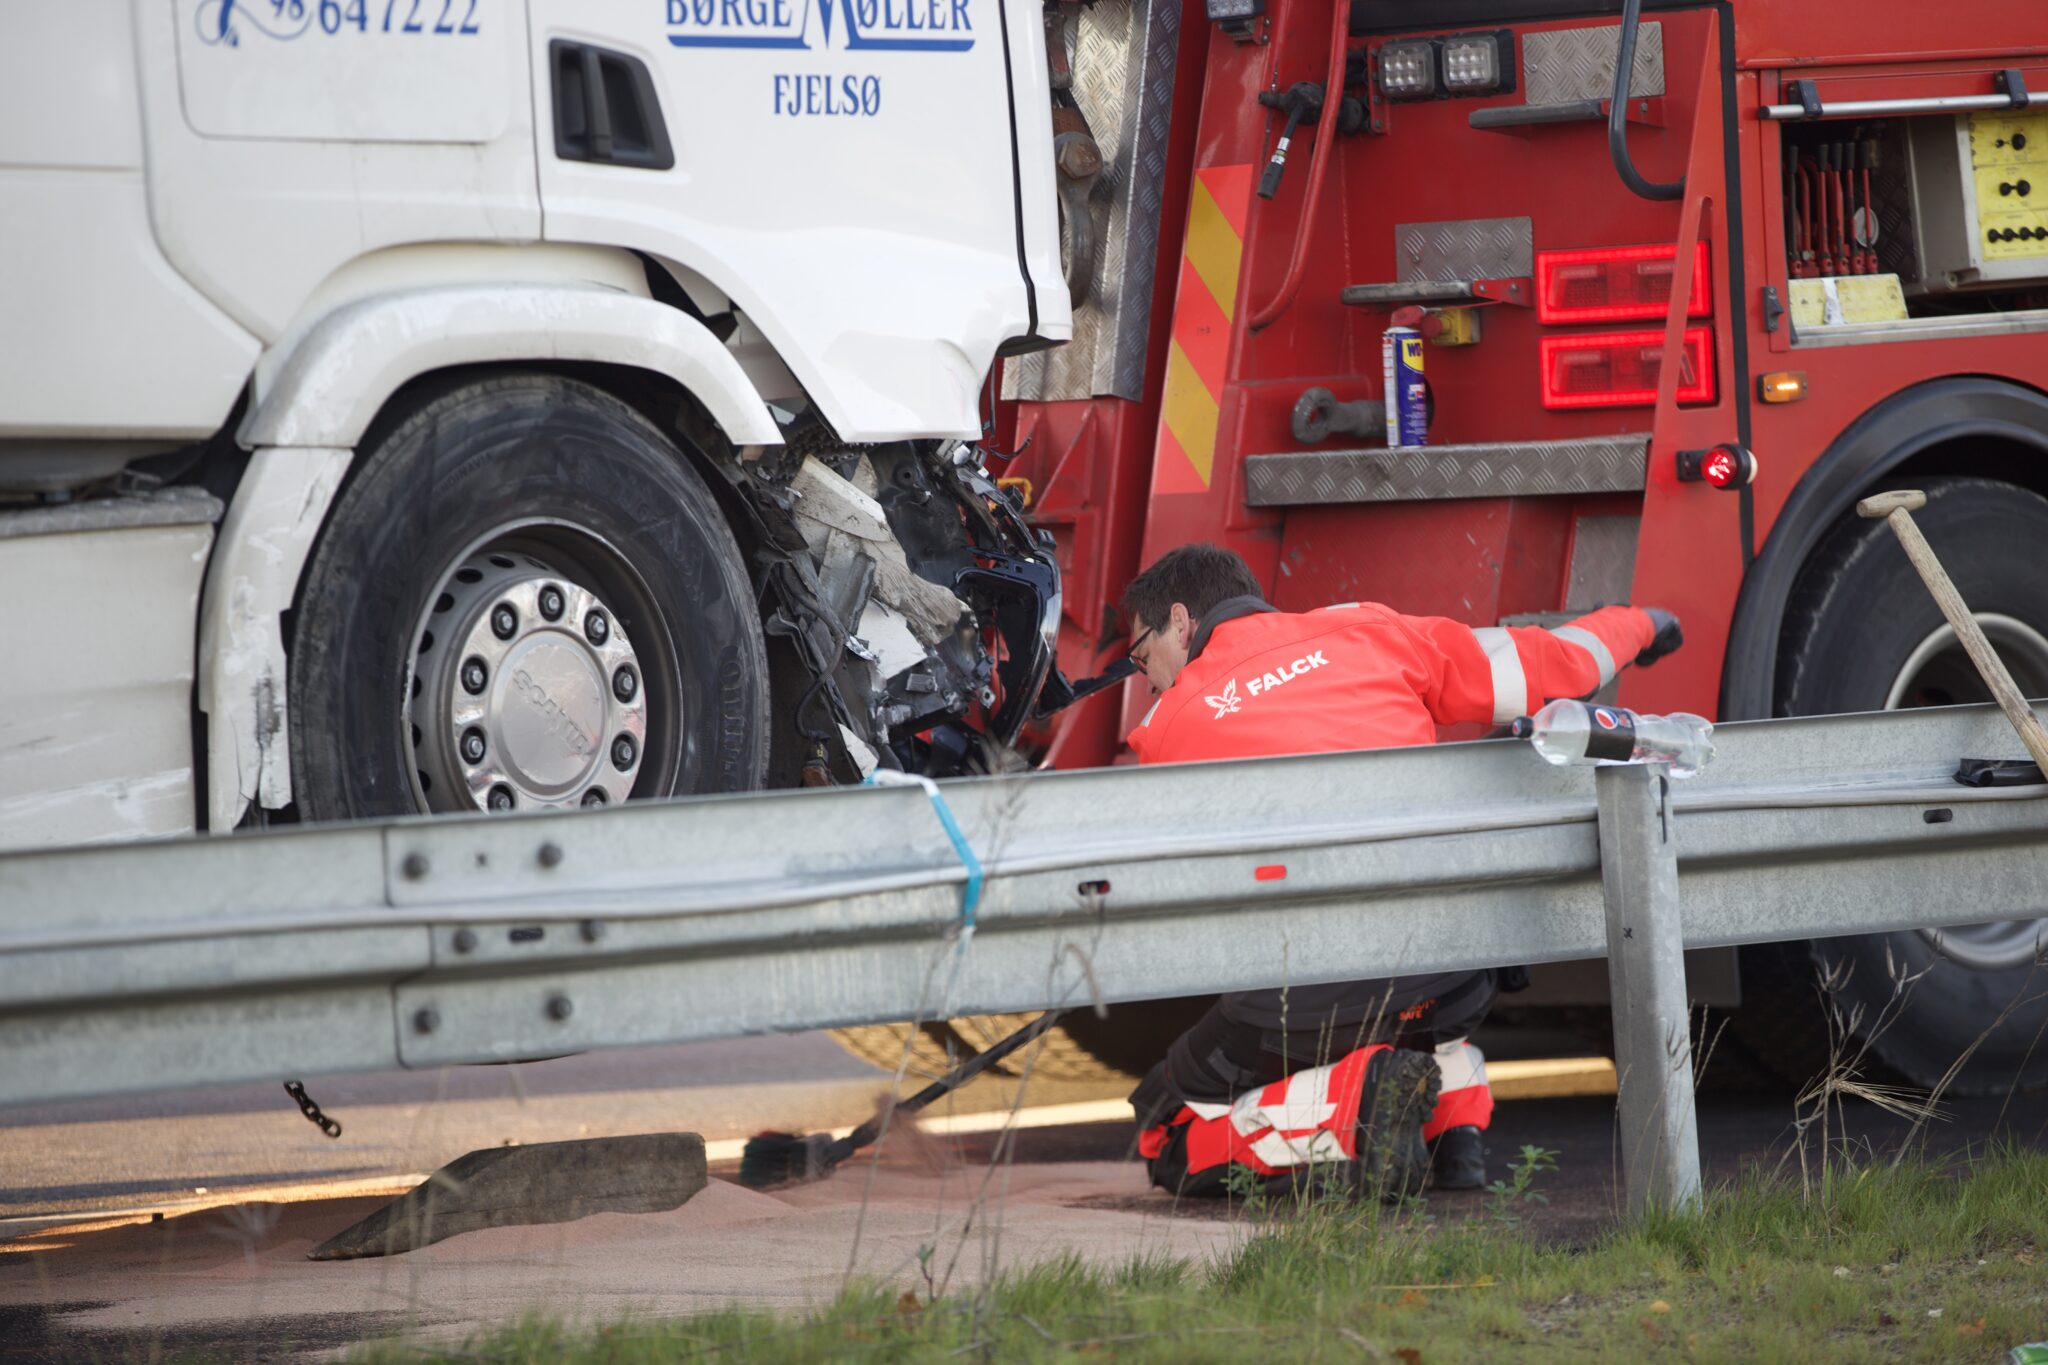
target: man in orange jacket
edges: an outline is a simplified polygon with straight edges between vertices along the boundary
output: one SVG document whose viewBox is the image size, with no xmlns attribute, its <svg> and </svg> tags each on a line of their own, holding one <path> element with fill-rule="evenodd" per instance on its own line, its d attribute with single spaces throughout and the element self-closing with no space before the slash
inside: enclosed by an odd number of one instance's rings
<svg viewBox="0 0 2048 1365">
<path fill-rule="evenodd" d="M 1247 565 L 1228 550 L 1200 543 L 1171 550 L 1130 584 L 1123 605 L 1132 629 L 1129 658 L 1160 695 L 1129 741 L 1143 764 L 1406 746 L 1434 742 L 1440 724 L 1511 722 L 1557 697 L 1589 697 L 1613 679 L 1621 661 L 1651 664 L 1683 643 L 1677 617 L 1658 609 L 1603 607 L 1558 628 L 1473 628 L 1445 618 L 1407 616 L 1375 603 L 1351 603 L 1303 613 L 1280 613 L 1267 604 Z M 1377 1081 L 1407 1085 L 1403 1050 L 1433 1053 L 1438 1073 L 1422 1135 L 1440 1188 L 1475 1188 L 1484 1183 L 1481 1137 L 1493 1109 L 1480 1052 L 1466 1041 L 1494 1003 L 1499 974 L 1484 970 L 1227 994 L 1174 1044 L 1131 1095 L 1155 1183 L 1190 1192 L 1220 1187 L 1232 1164 L 1277 1178 L 1293 1166 L 1360 1157 L 1369 1138 L 1362 1125 Z"/>
</svg>

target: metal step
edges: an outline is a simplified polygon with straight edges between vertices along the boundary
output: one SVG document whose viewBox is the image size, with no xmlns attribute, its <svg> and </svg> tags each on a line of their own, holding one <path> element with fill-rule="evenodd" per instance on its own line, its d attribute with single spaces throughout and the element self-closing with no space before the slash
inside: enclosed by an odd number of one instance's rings
<svg viewBox="0 0 2048 1365">
<path fill-rule="evenodd" d="M 1247 499 L 1250 506 L 1284 506 L 1640 491 L 1644 486 L 1649 436 L 1633 434 L 1576 439 L 1416 447 L 1294 451 L 1246 457 Z"/>
</svg>

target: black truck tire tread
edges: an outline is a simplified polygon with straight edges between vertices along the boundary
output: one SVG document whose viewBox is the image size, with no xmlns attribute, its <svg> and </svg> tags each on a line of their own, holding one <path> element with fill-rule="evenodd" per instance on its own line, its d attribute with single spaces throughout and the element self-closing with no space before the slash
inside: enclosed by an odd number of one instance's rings
<svg viewBox="0 0 2048 1365">
<path fill-rule="evenodd" d="M 1918 1086 L 1933 1085 L 2006 1003 L 2027 988 L 2028 968 L 1981 973 L 1941 959 L 1920 935 L 1911 931 L 1744 949 L 1744 1006 L 1731 1030 L 1748 1054 L 1793 1081 L 1809 1080 L 1827 1066 L 1829 1037 L 1814 981 L 1824 962 L 1853 966 L 1842 992 L 1845 1007 L 1860 1004 L 1865 1021 L 1877 1018 L 1895 993 L 1887 975 L 1887 953 L 1910 971 L 1933 966 L 1905 1004 L 1903 1016 L 1874 1039 L 1870 1054 L 1897 1078 Z M 1817 546 L 1788 601 L 1781 638 L 1775 711 L 1782 716 L 1878 710 L 1910 647 L 1941 624 L 1940 612 L 1887 524 L 1848 515 Z M 1918 482 L 1928 501 L 1913 517 L 1974 613 L 1999 612 L 2048 630 L 2048 576 L 2035 567 L 2048 540 L 2048 499 L 2016 485 L 1979 477 L 1930 477 Z M 2022 1060 L 2048 1018 L 2048 1001 L 2036 999 L 1986 1042 L 1952 1084 L 1954 1094 L 1998 1093 L 2015 1084 L 2032 1087 L 2048 1084 L 2048 1054 Z M 2043 977 L 2036 973 L 2029 994 L 2042 994 Z"/>
<path fill-rule="evenodd" d="M 628 404 L 582 381 L 543 372 L 510 372 L 424 383 L 376 423 L 358 453 L 303 574 L 292 624 L 288 680 L 294 797 L 301 819 L 365 819 L 413 812 L 412 758 L 399 731 L 405 662 L 420 602 L 463 544 L 507 519 L 550 517 L 604 534 L 645 583 L 676 645 L 686 741 L 673 752 L 668 792 L 752 790 L 762 784 L 768 748 L 769 696 L 762 628 L 738 546 L 708 487 L 672 440 Z"/>
</svg>

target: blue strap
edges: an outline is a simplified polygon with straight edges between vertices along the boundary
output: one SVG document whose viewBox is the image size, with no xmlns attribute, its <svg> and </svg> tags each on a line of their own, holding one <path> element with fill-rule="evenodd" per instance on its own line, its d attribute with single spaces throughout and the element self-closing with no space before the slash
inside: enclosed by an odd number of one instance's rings
<svg viewBox="0 0 2048 1365">
<path fill-rule="evenodd" d="M 983 865 L 969 843 L 937 784 L 928 777 L 879 768 L 862 781 L 867 786 L 919 786 L 924 790 L 958 858 L 967 872 L 961 913 L 962 923 L 960 939 L 963 944 L 974 934 L 978 906 L 985 880 Z"/>
</svg>

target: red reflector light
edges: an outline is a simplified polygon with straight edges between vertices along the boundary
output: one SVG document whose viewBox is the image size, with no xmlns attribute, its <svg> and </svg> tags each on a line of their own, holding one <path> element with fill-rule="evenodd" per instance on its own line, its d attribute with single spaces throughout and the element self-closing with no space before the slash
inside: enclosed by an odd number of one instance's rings
<svg viewBox="0 0 2048 1365">
<path fill-rule="evenodd" d="M 1255 868 L 1254 873 L 1255 880 L 1262 881 L 1284 880 L 1287 875 L 1286 865 L 1263 865 Z"/>
<path fill-rule="evenodd" d="M 1677 247 L 1673 245 L 1636 246 L 1538 252 L 1535 260 L 1538 321 L 1545 324 L 1605 322 L 1665 317 L 1670 298 Z M 1687 316 L 1700 317 L 1712 315 L 1707 242 L 1697 242 L 1690 274 Z"/>
<path fill-rule="evenodd" d="M 1650 406 L 1656 402 L 1664 339 L 1662 329 L 1626 332 L 1543 337 L 1539 342 L 1543 406 L 1554 409 L 1611 406 Z M 1699 325 L 1685 330 L 1676 400 L 1684 404 L 1713 402 L 1715 391 L 1711 331 Z"/>
</svg>

